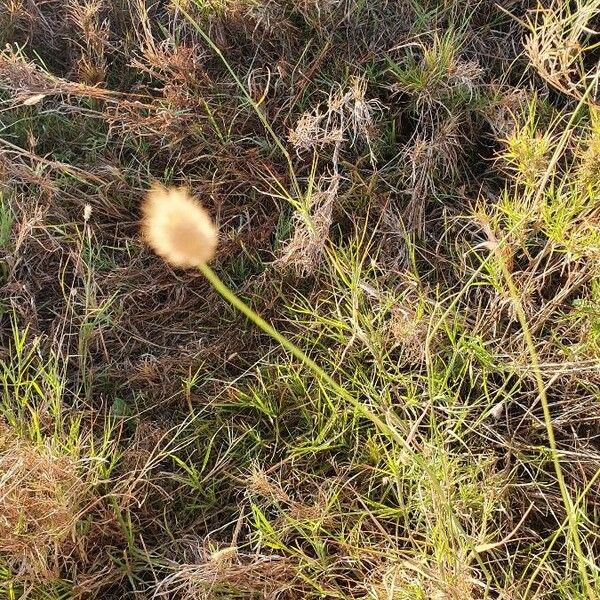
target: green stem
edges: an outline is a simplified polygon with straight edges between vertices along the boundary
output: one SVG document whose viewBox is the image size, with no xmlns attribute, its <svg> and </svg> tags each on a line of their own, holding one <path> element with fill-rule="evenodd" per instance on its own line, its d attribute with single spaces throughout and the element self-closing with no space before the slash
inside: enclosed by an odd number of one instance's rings
<svg viewBox="0 0 600 600">
<path fill-rule="evenodd" d="M 269 335 L 316 374 L 320 380 L 325 382 L 337 393 L 347 401 L 365 417 L 372 421 L 381 432 L 406 446 L 405 440 L 397 432 L 392 429 L 379 417 L 373 413 L 336 382 L 328 373 L 294 344 L 279 332 L 247 305 L 226 286 L 209 266 L 205 264 L 199 267 L 204 275 L 218 292 L 233 306 L 249 319 L 264 332 Z"/>
<path fill-rule="evenodd" d="M 300 189 L 296 178 L 294 169 L 290 154 L 284 146 L 279 137 L 272 128 L 263 111 L 258 104 L 252 97 L 231 66 L 219 48 L 206 32 L 202 28 L 198 22 L 187 12 L 178 0 L 176 4 L 177 9 L 189 22 L 196 31 L 219 58 L 235 82 L 237 86 L 254 110 L 263 125 L 286 160 L 289 170 L 295 193 L 300 196 Z M 193 0 L 197 4 L 199 0 Z"/>
<path fill-rule="evenodd" d="M 468 537 L 458 518 L 453 510 L 452 506 L 442 504 L 445 494 L 433 469 L 421 455 L 417 454 L 402 436 L 394 429 L 341 386 L 321 367 L 300 349 L 255 312 L 228 288 L 208 265 L 202 264 L 199 269 L 221 296 L 237 309 L 264 332 L 272 338 L 299 360 L 341 397 L 355 408 L 357 412 L 373 423 L 378 430 L 399 445 L 412 457 L 415 462 L 429 477 L 434 493 L 434 502 L 436 498 L 441 512 L 446 513 L 459 535 L 464 541 Z M 472 554 L 482 570 L 489 579 L 490 575 L 478 552 L 473 550 Z"/>
<path fill-rule="evenodd" d="M 573 541 L 577 557 L 578 567 L 587 594 L 590 599 L 598 597 L 593 593 L 589 579 L 582 550 L 575 508 L 564 478 L 554 432 L 551 414 L 544 381 L 536 349 L 519 293 L 511 273 L 501 253 L 497 250 L 500 266 L 507 284 L 513 305 L 523 333 L 536 383 L 538 394 L 542 407 L 547 435 L 556 476 L 567 515 L 569 525 L 568 530 Z"/>
</svg>

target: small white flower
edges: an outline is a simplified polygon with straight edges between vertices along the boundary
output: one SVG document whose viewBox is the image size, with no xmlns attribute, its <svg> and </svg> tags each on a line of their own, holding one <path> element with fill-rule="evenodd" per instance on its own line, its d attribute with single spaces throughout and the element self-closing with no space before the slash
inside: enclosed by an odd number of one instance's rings
<svg viewBox="0 0 600 600">
<path fill-rule="evenodd" d="M 85 204 L 84 209 L 83 216 L 84 222 L 88 222 L 91 217 L 92 211 L 92 206 L 89 204 Z"/>
</svg>

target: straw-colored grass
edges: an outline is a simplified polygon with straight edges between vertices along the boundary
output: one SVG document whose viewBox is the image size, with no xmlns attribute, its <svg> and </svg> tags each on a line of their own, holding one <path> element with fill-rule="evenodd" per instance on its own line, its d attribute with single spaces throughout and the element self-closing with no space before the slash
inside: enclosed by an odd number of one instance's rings
<svg viewBox="0 0 600 600">
<path fill-rule="evenodd" d="M 455 0 L 254 0 L 146 2 L 142 0 L 0 1 L 0 598 L 77 598 L 461 600 L 595 599 L 600 588 L 600 375 L 600 114 L 598 104 L 598 2 Z"/>
</svg>

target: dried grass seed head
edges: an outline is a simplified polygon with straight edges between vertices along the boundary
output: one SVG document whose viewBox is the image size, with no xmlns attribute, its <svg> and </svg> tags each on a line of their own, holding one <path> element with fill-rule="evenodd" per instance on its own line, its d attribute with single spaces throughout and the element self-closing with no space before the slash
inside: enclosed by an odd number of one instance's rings
<svg viewBox="0 0 600 600">
<path fill-rule="evenodd" d="M 211 260 L 215 253 L 218 240 L 217 231 L 208 213 L 200 204 L 185 188 L 166 188 L 156 185 L 151 188 L 142 206 L 143 218 L 142 223 L 144 239 L 157 254 L 175 267 L 196 267 Z"/>
</svg>

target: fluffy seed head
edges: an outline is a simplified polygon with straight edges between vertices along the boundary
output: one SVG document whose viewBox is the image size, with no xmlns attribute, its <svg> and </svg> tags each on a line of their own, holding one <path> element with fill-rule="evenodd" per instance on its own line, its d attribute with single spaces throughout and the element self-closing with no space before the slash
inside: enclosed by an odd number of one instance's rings
<svg viewBox="0 0 600 600">
<path fill-rule="evenodd" d="M 142 206 L 143 217 L 142 224 L 144 239 L 153 250 L 168 262 L 177 267 L 196 267 L 211 260 L 216 250 L 218 238 L 216 229 L 207 211 L 190 194 L 185 188 L 165 188 L 156 184 L 150 190 Z"/>
</svg>

